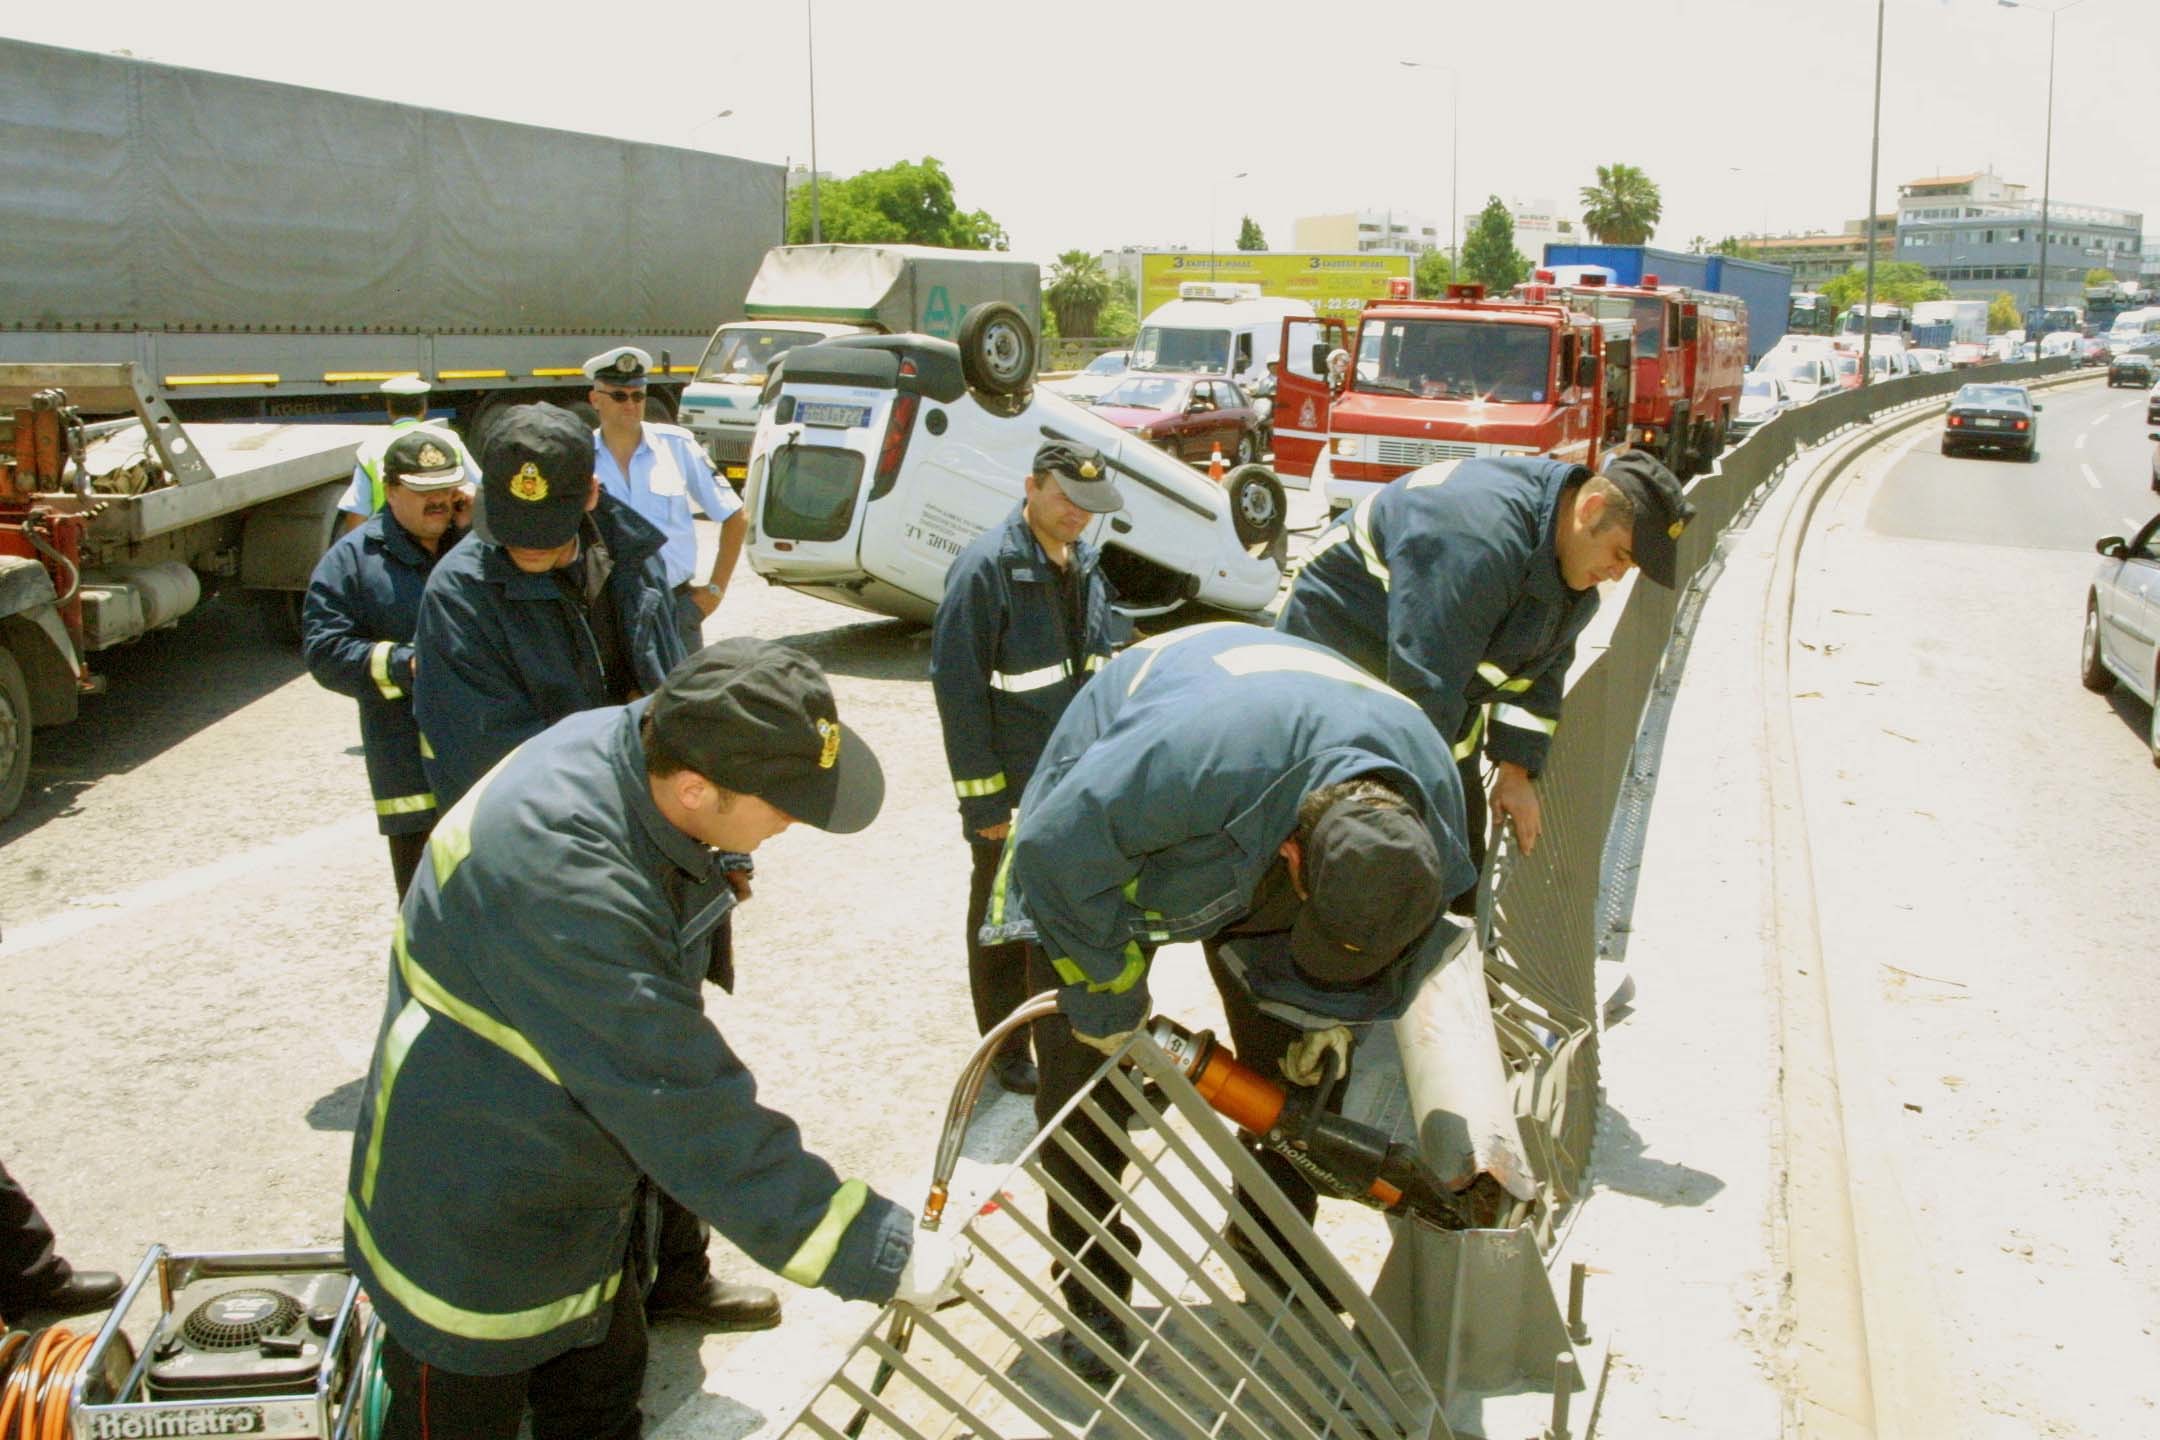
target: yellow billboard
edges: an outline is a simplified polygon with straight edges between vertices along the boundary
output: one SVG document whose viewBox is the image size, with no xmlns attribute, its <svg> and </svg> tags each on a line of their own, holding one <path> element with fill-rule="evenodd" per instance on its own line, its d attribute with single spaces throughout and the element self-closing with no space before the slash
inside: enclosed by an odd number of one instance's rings
<svg viewBox="0 0 2160 1440">
<path fill-rule="evenodd" d="M 1234 250 L 1227 252 L 1145 252 L 1141 255 L 1140 312 L 1143 318 L 1160 305 L 1178 298 L 1180 283 L 1191 281 L 1257 284 L 1264 296 L 1305 300 L 1317 314 L 1353 318 L 1367 299 L 1386 299 L 1391 278 L 1411 279 L 1415 258 L 1403 254 L 1252 252 Z"/>
</svg>

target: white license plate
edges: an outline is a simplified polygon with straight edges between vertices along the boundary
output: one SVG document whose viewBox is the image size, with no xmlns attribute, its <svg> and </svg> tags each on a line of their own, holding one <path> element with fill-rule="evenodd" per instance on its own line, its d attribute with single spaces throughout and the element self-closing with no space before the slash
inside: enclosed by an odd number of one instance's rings
<svg viewBox="0 0 2160 1440">
<path fill-rule="evenodd" d="M 2002 423 L 1999 419 L 1982 417 L 1975 420 L 1976 426 L 1980 428 L 2000 428 Z"/>
<path fill-rule="evenodd" d="M 798 406 L 797 419 L 805 425 L 827 428 L 854 428 L 868 425 L 871 413 L 870 407 L 826 402 L 804 402 Z"/>
</svg>

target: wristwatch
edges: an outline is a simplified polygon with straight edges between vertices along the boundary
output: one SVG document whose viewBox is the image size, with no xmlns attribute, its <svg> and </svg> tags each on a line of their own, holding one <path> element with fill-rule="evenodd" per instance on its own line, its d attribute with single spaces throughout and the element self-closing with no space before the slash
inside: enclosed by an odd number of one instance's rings
<svg viewBox="0 0 2160 1440">
<path fill-rule="evenodd" d="M 696 592 L 712 596 L 716 602 L 723 598 L 724 592 L 719 585 L 709 582 L 695 588 Z"/>
</svg>

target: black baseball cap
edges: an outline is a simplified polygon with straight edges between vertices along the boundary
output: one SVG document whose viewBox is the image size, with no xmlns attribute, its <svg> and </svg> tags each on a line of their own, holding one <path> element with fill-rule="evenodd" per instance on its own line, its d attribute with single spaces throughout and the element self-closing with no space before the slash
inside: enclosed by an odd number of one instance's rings
<svg viewBox="0 0 2160 1440">
<path fill-rule="evenodd" d="M 1090 447 L 1063 441 L 1049 441 L 1040 446 L 1034 456 L 1031 473 L 1039 478 L 1054 477 L 1058 487 L 1073 504 L 1092 513 L 1113 513 L 1123 508 L 1122 496 L 1111 477 L 1108 462 L 1100 452 Z"/>
<path fill-rule="evenodd" d="M 548 403 L 536 403 L 509 408 L 490 432 L 482 453 L 482 529 L 485 538 L 520 549 L 550 549 L 567 544 L 578 531 L 596 470 L 592 431 L 567 410 Z"/>
<path fill-rule="evenodd" d="M 724 789 L 759 797 L 798 821 L 835 833 L 852 833 L 868 826 L 881 808 L 885 783 L 877 757 L 860 737 L 840 724 L 829 682 L 813 660 L 786 645 L 734 637 L 705 647 L 675 668 L 654 694 L 648 713 L 657 736 L 695 772 Z"/>
<path fill-rule="evenodd" d="M 1631 498 L 1636 512 L 1631 549 L 1633 560 L 1648 579 L 1670 590 L 1676 583 L 1677 542 L 1696 512 L 1694 505 L 1685 499 L 1679 478 L 1647 452 L 1628 450 L 1607 461 L 1602 474 Z"/>
<path fill-rule="evenodd" d="M 1408 806 L 1352 796 L 1335 802 L 1315 822 L 1301 862 L 1307 897 L 1292 928 L 1291 946 L 1294 963 L 1307 977 L 1329 985 L 1355 984 L 1371 978 L 1399 960 L 1433 925 L 1448 897 L 1443 894 L 1443 867 L 1430 830 L 1420 815 Z"/>
<path fill-rule="evenodd" d="M 385 449 L 381 472 L 386 483 L 394 482 L 416 491 L 430 491 L 456 485 L 465 479 L 463 461 L 455 445 L 444 436 L 422 427 L 416 427 L 400 435 Z"/>
</svg>

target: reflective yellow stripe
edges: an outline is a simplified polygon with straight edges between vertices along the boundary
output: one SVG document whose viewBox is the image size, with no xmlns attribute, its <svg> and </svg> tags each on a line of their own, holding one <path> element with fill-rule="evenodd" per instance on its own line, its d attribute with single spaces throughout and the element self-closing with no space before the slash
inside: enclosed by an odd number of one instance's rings
<svg viewBox="0 0 2160 1440">
<path fill-rule="evenodd" d="M 956 794 L 959 798 L 973 798 L 998 793 L 1007 787 L 1007 778 L 1003 771 L 984 779 L 957 780 L 953 783 Z"/>
<path fill-rule="evenodd" d="M 1226 649 L 1212 658 L 1219 667 L 1232 675 L 1242 677 L 1260 674 L 1302 673 L 1353 685 L 1414 705 L 1409 699 L 1369 674 L 1330 653 L 1282 645 L 1261 644 Z"/>
<path fill-rule="evenodd" d="M 1370 523 L 1372 507 L 1380 492 L 1375 491 L 1360 501 L 1353 511 L 1351 525 L 1359 554 L 1367 570 L 1379 583 L 1384 592 L 1390 588 L 1390 570 L 1379 556 L 1371 536 Z"/>
<path fill-rule="evenodd" d="M 378 816 L 389 816 L 424 812 L 436 807 L 436 797 L 431 791 L 416 794 L 375 801 L 375 809 Z"/>
<path fill-rule="evenodd" d="M 381 641 L 372 646 L 369 665 L 371 677 L 385 700 L 393 701 L 404 697 L 405 691 L 390 678 L 389 667 L 395 645 L 392 641 Z"/>
<path fill-rule="evenodd" d="M 427 855 L 439 889 L 447 884 L 452 875 L 469 853 L 471 846 L 470 828 L 476 804 L 504 763 L 500 760 L 440 819 L 432 833 L 427 846 Z M 423 757 L 434 758 L 423 733 L 421 744 Z"/>
<path fill-rule="evenodd" d="M 1100 669 L 1111 657 L 1101 654 L 1091 654 L 1085 660 L 1085 670 L 1091 673 Z"/>
<path fill-rule="evenodd" d="M 1088 984 L 1085 971 L 1075 962 L 1068 957 L 1059 957 L 1051 960 L 1052 968 L 1062 981 L 1067 984 Z"/>
<path fill-rule="evenodd" d="M 1508 673 L 1491 662 L 1481 662 L 1477 667 L 1477 675 L 1496 690 L 1508 693 L 1523 693 L 1535 682 L 1530 678 L 1510 677 Z"/>
<path fill-rule="evenodd" d="M 1451 754 L 1458 763 L 1476 754 L 1482 738 L 1485 716 L 1484 708 L 1479 708 L 1473 712 L 1470 728 L 1465 738 L 1454 745 Z"/>
<path fill-rule="evenodd" d="M 449 992 L 413 960 L 408 949 L 402 914 L 395 924 L 393 935 L 394 950 L 405 987 L 414 998 L 522 1062 L 549 1082 L 560 1085 L 560 1079 L 544 1056 L 514 1028 L 487 1015 Z"/>
<path fill-rule="evenodd" d="M 197 386 L 239 384 L 278 384 L 281 378 L 278 373 L 266 372 L 244 373 L 189 375 L 170 375 L 163 377 L 163 384 L 168 387 Z"/>
<path fill-rule="evenodd" d="M 1055 958 L 1051 962 L 1053 969 L 1066 984 L 1084 984 L 1090 993 L 1123 994 L 1132 989 L 1147 969 L 1147 958 L 1136 941 L 1128 941 L 1125 947 L 1125 960 L 1119 974 L 1106 982 L 1091 981 L 1079 964 L 1068 957 Z"/>
<path fill-rule="evenodd" d="M 1182 628 L 1149 637 L 1129 647 L 1128 651 L 1146 651 L 1146 657 L 1136 671 L 1128 687 L 1128 695 L 1135 692 L 1151 667 L 1157 655 L 1172 645 L 1230 628 L 1250 629 L 1246 622 L 1230 622 L 1218 621 Z"/>
<path fill-rule="evenodd" d="M 596 1312 L 601 1305 L 612 1301 L 620 1285 L 620 1270 L 581 1291 L 548 1304 L 518 1311 L 484 1312 L 457 1307 L 423 1289 L 383 1256 L 362 1215 L 359 1202 L 348 1194 L 345 1206 L 345 1221 L 371 1269 L 374 1288 L 391 1297 L 422 1322 L 444 1332 L 480 1340 L 503 1341 L 537 1337 Z"/>
<path fill-rule="evenodd" d="M 990 677 L 992 686 L 1008 693 L 1023 693 L 1041 689 L 1069 678 L 1071 671 L 1068 662 L 1019 673 L 993 672 Z"/>
<path fill-rule="evenodd" d="M 436 755 L 423 732 L 419 737 L 419 753 L 424 760 L 436 759 Z"/>
<path fill-rule="evenodd" d="M 1009 875 L 1020 825 L 1020 817 L 1017 810 L 1013 816 L 995 876 L 986 918 L 986 924 L 999 925 L 1005 924 L 1005 905 Z"/>
<path fill-rule="evenodd" d="M 864 1207 L 870 1191 L 862 1180 L 852 1179 L 843 1183 L 834 1194 L 817 1226 L 779 1272 L 784 1278 L 800 1286 L 813 1287 L 819 1285 L 837 1250 L 845 1232 Z"/>
<path fill-rule="evenodd" d="M 1513 705 L 1500 704 L 1493 707 L 1492 716 L 1494 723 L 1508 725 L 1514 728 L 1535 731 L 1549 736 L 1556 732 L 1557 720 L 1545 718 Z"/>
<path fill-rule="evenodd" d="M 378 1064 L 379 1082 L 373 1113 L 368 1150 L 364 1164 L 360 1196 L 362 1203 L 372 1205 L 383 1137 L 387 1124 L 393 1088 L 410 1047 L 427 1025 L 430 1012 L 416 1000 L 409 999 L 386 1034 Z"/>
</svg>

